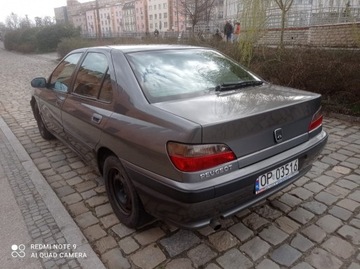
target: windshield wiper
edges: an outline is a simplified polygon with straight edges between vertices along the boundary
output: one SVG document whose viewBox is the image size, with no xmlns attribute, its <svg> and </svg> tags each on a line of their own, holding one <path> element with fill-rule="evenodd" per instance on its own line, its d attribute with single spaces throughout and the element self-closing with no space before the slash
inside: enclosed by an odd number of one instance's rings
<svg viewBox="0 0 360 269">
<path fill-rule="evenodd" d="M 245 81 L 233 83 L 224 83 L 215 87 L 215 91 L 226 91 L 238 89 L 246 87 L 254 86 L 258 86 L 263 84 L 263 81 L 259 81 L 255 80 L 256 81 Z"/>
</svg>

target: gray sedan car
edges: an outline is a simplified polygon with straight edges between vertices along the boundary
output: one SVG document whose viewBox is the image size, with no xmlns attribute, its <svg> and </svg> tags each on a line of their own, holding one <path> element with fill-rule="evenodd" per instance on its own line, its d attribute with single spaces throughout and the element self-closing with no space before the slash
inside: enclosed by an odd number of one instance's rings
<svg viewBox="0 0 360 269">
<path fill-rule="evenodd" d="M 58 138 L 80 155 L 84 161 L 97 168 L 103 177 L 110 202 L 115 213 L 122 223 L 133 228 L 143 225 L 152 216 L 184 228 L 198 228 L 209 224 L 218 229 L 218 219 L 228 217 L 272 195 L 306 174 L 326 143 L 328 135 L 322 128 L 321 95 L 274 85 L 264 81 L 228 57 L 212 49 L 201 47 L 166 45 L 134 45 L 85 48 L 72 51 L 58 65 L 48 78 L 36 78 L 32 80 L 33 94 L 31 100 L 31 106 L 42 137 L 46 139 Z"/>
</svg>

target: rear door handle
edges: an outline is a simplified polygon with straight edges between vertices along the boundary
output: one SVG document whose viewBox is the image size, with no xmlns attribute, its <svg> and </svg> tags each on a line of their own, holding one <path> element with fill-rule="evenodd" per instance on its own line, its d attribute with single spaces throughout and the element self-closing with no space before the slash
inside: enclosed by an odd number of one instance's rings
<svg viewBox="0 0 360 269">
<path fill-rule="evenodd" d="M 92 116 L 92 120 L 91 118 L 92 122 L 93 122 L 97 124 L 99 124 L 101 122 L 102 118 L 102 116 L 96 113 L 95 112 Z"/>
</svg>

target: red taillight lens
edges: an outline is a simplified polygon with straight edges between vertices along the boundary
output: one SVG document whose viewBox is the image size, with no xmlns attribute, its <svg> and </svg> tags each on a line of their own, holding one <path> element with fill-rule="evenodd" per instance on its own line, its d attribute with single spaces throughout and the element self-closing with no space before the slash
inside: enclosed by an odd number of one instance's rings
<svg viewBox="0 0 360 269">
<path fill-rule="evenodd" d="M 312 120 L 309 126 L 308 131 L 311 132 L 323 125 L 322 124 L 323 120 L 322 109 L 320 108 L 313 116 Z"/>
<path fill-rule="evenodd" d="M 172 162 L 176 168 L 184 172 L 193 172 L 202 170 L 217 166 L 218 165 L 229 162 L 236 159 L 235 155 L 226 145 L 222 144 L 193 145 L 184 144 L 173 142 L 169 142 L 167 145 L 168 154 Z"/>
</svg>

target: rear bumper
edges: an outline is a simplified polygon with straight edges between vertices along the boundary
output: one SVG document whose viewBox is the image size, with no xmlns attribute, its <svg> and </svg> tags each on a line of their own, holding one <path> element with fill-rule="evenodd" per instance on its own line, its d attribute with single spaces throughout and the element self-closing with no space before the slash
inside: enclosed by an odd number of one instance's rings
<svg viewBox="0 0 360 269">
<path fill-rule="evenodd" d="M 180 227 L 192 229 L 199 228 L 208 225 L 212 220 L 228 217 L 263 200 L 289 185 L 306 174 L 310 169 L 314 160 L 319 154 L 327 142 L 328 135 L 323 131 L 308 141 L 291 149 L 259 162 L 237 170 L 217 178 L 218 183 L 212 186 L 201 189 L 197 189 L 195 183 L 193 190 L 190 183 L 178 183 L 174 185 L 167 184 L 165 179 L 158 180 L 157 176 L 128 163 L 124 164 L 136 188 L 143 203 L 145 210 L 152 215 Z M 295 159 L 299 159 L 299 173 L 287 180 L 259 194 L 255 194 L 255 182 L 257 177 Z M 170 178 L 168 182 L 172 182 Z"/>
</svg>

